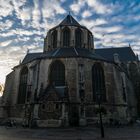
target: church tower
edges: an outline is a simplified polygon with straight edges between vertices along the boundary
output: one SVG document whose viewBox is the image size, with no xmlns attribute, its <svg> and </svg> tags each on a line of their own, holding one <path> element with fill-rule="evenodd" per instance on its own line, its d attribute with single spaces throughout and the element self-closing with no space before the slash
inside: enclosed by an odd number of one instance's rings
<svg viewBox="0 0 140 140">
<path fill-rule="evenodd" d="M 84 26 L 80 25 L 70 14 L 66 16 L 66 17 L 60 24 L 53 28 L 49 30 L 46 37 L 44 41 L 44 52 L 45 52 L 58 48 L 71 48 L 69 47 L 78 48 L 86 48 L 91 50 L 94 49 L 93 36 L 91 32 Z"/>
</svg>

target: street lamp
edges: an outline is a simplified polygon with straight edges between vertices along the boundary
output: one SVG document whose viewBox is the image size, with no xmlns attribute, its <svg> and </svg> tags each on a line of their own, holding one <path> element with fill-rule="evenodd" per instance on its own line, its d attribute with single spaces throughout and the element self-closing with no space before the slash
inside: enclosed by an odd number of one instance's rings
<svg viewBox="0 0 140 140">
<path fill-rule="evenodd" d="M 104 129 L 102 119 L 101 105 L 101 94 L 97 94 L 97 99 L 99 107 L 99 111 L 100 123 L 101 134 L 101 138 L 104 138 Z"/>
</svg>

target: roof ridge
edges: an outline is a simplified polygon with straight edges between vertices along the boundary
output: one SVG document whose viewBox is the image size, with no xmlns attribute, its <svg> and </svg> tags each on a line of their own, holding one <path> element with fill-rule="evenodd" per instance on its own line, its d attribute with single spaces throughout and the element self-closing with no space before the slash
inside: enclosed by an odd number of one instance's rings
<svg viewBox="0 0 140 140">
<path fill-rule="evenodd" d="M 56 55 L 59 51 L 61 48 L 60 48 L 56 49 L 56 50 L 53 54 L 52 56 L 56 56 Z"/>
<path fill-rule="evenodd" d="M 131 48 L 132 50 L 132 48 L 128 46 L 126 47 L 119 47 L 107 48 L 95 48 L 95 50 L 99 49 L 97 50 L 102 49 L 116 49 L 127 48 Z"/>
<path fill-rule="evenodd" d="M 75 52 L 77 56 L 79 55 L 75 47 L 73 47 Z"/>
<path fill-rule="evenodd" d="M 44 52 L 33 52 L 35 53 L 31 52 L 33 53 L 27 53 L 27 55 L 34 54 L 40 54 L 38 53 L 42 54 Z"/>
</svg>

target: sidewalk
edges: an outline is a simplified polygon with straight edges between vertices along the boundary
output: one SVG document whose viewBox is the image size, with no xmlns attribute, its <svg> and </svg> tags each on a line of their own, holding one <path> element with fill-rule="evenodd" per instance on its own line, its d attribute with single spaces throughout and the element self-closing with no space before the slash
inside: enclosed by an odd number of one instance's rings
<svg viewBox="0 0 140 140">
<path fill-rule="evenodd" d="M 82 127 L 72 128 L 54 128 L 36 129 L 32 129 L 14 128 L 10 128 L 6 129 L 5 127 L 0 127 L 0 140 L 40 140 L 99 140 L 103 139 L 100 136 L 100 128 L 92 127 L 88 127 L 80 128 Z M 105 128 L 105 136 L 104 140 L 140 140 L 140 127 L 136 126 L 132 126 L 134 127 L 113 128 Z"/>
</svg>

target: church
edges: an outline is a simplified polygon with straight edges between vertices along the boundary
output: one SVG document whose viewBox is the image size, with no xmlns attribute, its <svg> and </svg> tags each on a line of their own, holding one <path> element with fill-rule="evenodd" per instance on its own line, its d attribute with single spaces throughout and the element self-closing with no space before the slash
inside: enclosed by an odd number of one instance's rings
<svg viewBox="0 0 140 140">
<path fill-rule="evenodd" d="M 64 19 L 61 23 L 49 30 L 44 41 L 44 47 L 43 52 L 35 53 L 30 53 L 28 52 L 21 63 L 13 68 L 12 72 L 7 75 L 6 80 L 4 93 L 2 99 L 2 106 L 1 117 L 14 119 L 18 122 L 25 123 L 30 126 L 35 125 L 39 127 L 50 127 L 73 126 L 82 126 L 91 125 L 99 121 L 99 104 L 101 105 L 100 110 L 102 114 L 104 123 L 109 122 L 110 119 L 119 121 L 125 123 L 129 122 L 129 120 L 135 120 L 138 116 L 140 112 L 140 65 L 138 57 L 134 53 L 130 46 L 129 47 L 109 48 L 95 49 L 94 44 L 94 36 L 90 30 L 86 27 L 81 25 L 69 14 Z"/>
</svg>

